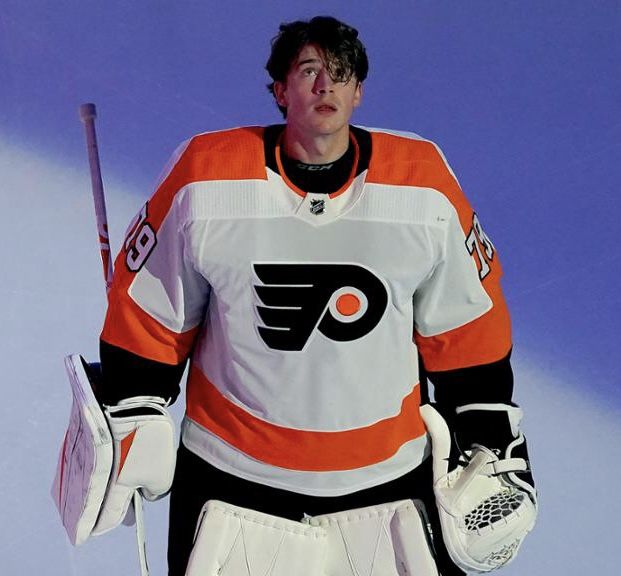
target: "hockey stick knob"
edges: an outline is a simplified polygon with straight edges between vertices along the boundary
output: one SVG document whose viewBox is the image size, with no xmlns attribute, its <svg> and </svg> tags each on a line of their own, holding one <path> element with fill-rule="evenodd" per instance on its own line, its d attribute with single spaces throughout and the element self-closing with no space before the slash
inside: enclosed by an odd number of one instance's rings
<svg viewBox="0 0 621 576">
<path fill-rule="evenodd" d="M 82 122 L 86 123 L 88 120 L 96 118 L 97 114 L 96 112 L 96 108 L 94 103 L 85 103 L 80 106 L 79 111 L 80 118 Z"/>
</svg>

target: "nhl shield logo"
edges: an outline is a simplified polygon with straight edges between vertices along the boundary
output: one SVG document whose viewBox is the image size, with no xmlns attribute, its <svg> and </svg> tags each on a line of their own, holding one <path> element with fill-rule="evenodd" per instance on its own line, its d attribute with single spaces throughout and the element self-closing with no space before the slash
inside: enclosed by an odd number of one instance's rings
<svg viewBox="0 0 621 576">
<path fill-rule="evenodd" d="M 324 213 L 325 211 L 325 200 L 321 199 L 317 200 L 311 200 L 310 205 L 310 212 L 315 215 L 320 215 Z"/>
</svg>

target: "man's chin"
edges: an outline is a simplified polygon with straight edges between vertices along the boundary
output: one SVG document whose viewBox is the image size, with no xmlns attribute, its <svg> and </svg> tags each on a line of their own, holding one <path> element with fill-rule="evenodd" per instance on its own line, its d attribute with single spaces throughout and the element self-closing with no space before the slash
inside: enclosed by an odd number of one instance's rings
<svg viewBox="0 0 621 576">
<path fill-rule="evenodd" d="M 349 132 L 349 123 L 342 118 L 322 118 L 312 117 L 309 121 L 299 123 L 289 118 L 287 120 L 287 125 L 289 129 L 304 138 L 313 137 L 321 138 L 338 137 L 340 134 Z"/>
<path fill-rule="evenodd" d="M 316 133 L 319 136 L 327 137 L 332 136 L 336 136 L 343 132 L 348 132 L 349 127 L 348 123 L 341 120 L 331 119 L 327 119 L 320 122 L 315 123 L 312 131 Z"/>
</svg>

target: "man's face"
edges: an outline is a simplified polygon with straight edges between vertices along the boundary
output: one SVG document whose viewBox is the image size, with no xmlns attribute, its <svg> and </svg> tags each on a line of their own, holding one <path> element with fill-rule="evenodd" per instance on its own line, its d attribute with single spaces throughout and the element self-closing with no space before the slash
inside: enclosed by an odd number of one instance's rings
<svg viewBox="0 0 621 576">
<path fill-rule="evenodd" d="M 323 53 L 314 45 L 307 45 L 301 51 L 289 71 L 285 82 L 276 82 L 274 87 L 278 104 L 287 108 L 287 125 L 308 136 L 325 136 L 347 129 L 354 108 L 359 105 L 362 94 L 362 87 L 355 77 L 346 82 L 336 82 L 332 80 L 325 64 Z"/>
</svg>

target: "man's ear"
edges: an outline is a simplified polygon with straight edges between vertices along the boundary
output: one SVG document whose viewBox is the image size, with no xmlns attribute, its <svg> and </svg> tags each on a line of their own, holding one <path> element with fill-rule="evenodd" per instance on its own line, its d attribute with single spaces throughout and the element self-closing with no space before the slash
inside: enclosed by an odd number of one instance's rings
<svg viewBox="0 0 621 576">
<path fill-rule="evenodd" d="M 363 92 L 363 86 L 362 82 L 358 82 L 357 84 L 355 93 L 354 98 L 354 107 L 358 107 L 361 104 Z"/>
<path fill-rule="evenodd" d="M 286 85 L 284 82 L 276 81 L 273 88 L 277 104 L 283 107 L 287 107 L 288 103 L 286 97 Z"/>
</svg>

